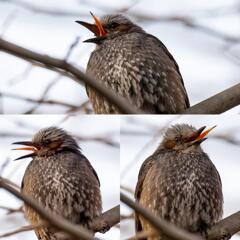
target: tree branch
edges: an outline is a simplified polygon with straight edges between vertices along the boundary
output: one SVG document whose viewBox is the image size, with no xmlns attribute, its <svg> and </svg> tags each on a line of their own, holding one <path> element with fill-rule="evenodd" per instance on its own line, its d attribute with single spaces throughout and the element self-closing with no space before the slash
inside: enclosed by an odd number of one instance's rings
<svg viewBox="0 0 240 240">
<path fill-rule="evenodd" d="M 91 229 L 95 232 L 99 232 L 103 233 L 107 231 L 112 227 L 120 222 L 120 205 L 118 205 L 105 212 L 99 217 L 95 219 L 94 220 L 92 224 Z"/>
<path fill-rule="evenodd" d="M 44 55 L 38 53 L 19 46 L 15 44 L 11 43 L 0 38 L 0 50 L 11 54 L 15 56 L 26 60 L 32 62 L 36 62 L 44 67 L 44 66 L 54 71 L 59 72 L 59 71 L 76 81 L 77 83 L 82 84 L 84 83 L 88 85 L 96 91 L 103 96 L 114 105 L 116 105 L 122 113 L 126 114 L 130 114 L 141 113 L 132 106 L 122 97 L 118 95 L 112 90 L 105 87 L 98 81 L 88 76 L 71 64 L 64 60 L 59 59 Z"/>
<path fill-rule="evenodd" d="M 200 236 L 190 233 L 168 222 L 161 218 L 157 217 L 153 214 L 141 206 L 139 203 L 135 202 L 125 195 L 126 194 L 121 193 L 120 196 L 121 201 L 123 202 L 131 208 L 141 215 L 146 219 L 158 230 L 165 234 L 166 236 L 176 240 L 203 240 Z"/>
<path fill-rule="evenodd" d="M 33 209 L 44 219 L 51 225 L 56 228 L 78 239 L 91 240 L 95 239 L 93 232 L 86 229 L 80 225 L 74 224 L 66 220 L 62 217 L 51 212 L 50 212 L 41 206 L 34 200 L 28 196 L 20 192 L 14 188 L 9 180 L 4 178 L 0 177 L 0 188 L 3 188 L 18 198 L 22 200 Z M 120 217 L 119 210 L 118 206 L 104 213 L 99 217 L 94 221 L 96 221 L 95 226 L 93 223 L 93 230 L 106 232 L 105 231 L 110 229 L 113 225 L 120 221 Z M 102 229 L 100 228 L 100 224 L 104 228 Z M 107 221 L 106 217 L 109 218 Z"/>
<path fill-rule="evenodd" d="M 240 231 L 240 211 L 238 212 L 233 214 L 221 220 L 209 229 L 208 228 L 207 235 L 207 240 L 212 240 L 227 239 L 225 238 L 229 239 L 235 234 Z"/>
<path fill-rule="evenodd" d="M 6 210 L 7 211 L 7 215 L 9 215 L 15 213 L 20 213 L 18 212 L 23 213 L 23 207 L 22 206 L 18 208 L 13 208 L 2 206 L 0 206 L 0 209 Z"/>
<path fill-rule="evenodd" d="M 185 114 L 219 114 L 239 105 L 240 105 L 240 84 L 237 84 L 225 90 L 201 102 L 191 107 L 186 110 Z"/>
<path fill-rule="evenodd" d="M 131 208 L 141 215 L 151 223 L 155 228 L 171 238 L 179 240 L 186 240 L 203 239 L 196 235 L 189 233 L 162 219 L 154 215 L 146 209 L 142 207 L 139 203 L 133 201 L 121 192 L 121 201 L 123 202 Z M 223 240 L 229 239 L 235 234 L 240 231 L 240 211 L 239 211 L 221 220 L 207 230 L 206 235 L 206 240 L 216 240 L 225 239 Z M 138 238 L 142 237 L 142 233 Z M 143 235 L 148 234 L 143 232 Z"/>
<path fill-rule="evenodd" d="M 103 86 L 102 84 L 88 76 L 74 66 L 68 63 L 67 61 L 40 54 L 19 46 L 4 40 L 0 37 L 0 50 L 1 50 L 31 62 L 36 62 L 42 66 L 57 72 L 59 72 L 68 77 L 71 78 L 80 84 L 85 83 L 94 89 L 108 100 L 113 104 L 117 106 L 123 114 L 124 113 L 128 114 L 141 113 L 128 103 L 126 101 L 124 98 L 118 95 L 113 91 Z M 236 85 L 213 96 L 193 106 L 186 110 L 185 114 L 217 114 L 222 113 L 240 104 L 240 84 L 236 84 Z"/>
</svg>

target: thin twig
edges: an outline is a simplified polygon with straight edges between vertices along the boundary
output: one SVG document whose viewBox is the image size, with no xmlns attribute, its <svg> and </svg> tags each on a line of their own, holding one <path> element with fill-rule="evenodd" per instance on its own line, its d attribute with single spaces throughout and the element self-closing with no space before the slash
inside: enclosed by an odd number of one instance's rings
<svg viewBox="0 0 240 240">
<path fill-rule="evenodd" d="M 59 105 L 70 108 L 78 108 L 78 106 L 64 102 L 59 101 L 55 100 L 49 100 L 39 99 L 35 99 L 28 97 L 26 97 L 11 93 L 1 92 L 2 97 L 7 97 L 21 100 L 33 103 L 41 104 L 58 105 Z"/>
<path fill-rule="evenodd" d="M 46 226 L 46 224 L 42 223 L 38 223 L 40 224 L 32 225 L 24 226 L 17 229 L 13 231 L 6 233 L 0 235 L 0 238 L 3 238 L 18 234 L 19 233 L 25 232 L 28 231 L 34 230 L 38 228 L 40 228 Z"/>
<path fill-rule="evenodd" d="M 99 232 L 104 233 L 110 229 L 112 227 L 120 222 L 120 205 L 118 205 L 105 212 L 98 218 L 94 219 L 94 220 L 91 225 L 91 229 L 95 232 Z"/>
<path fill-rule="evenodd" d="M 23 207 L 22 206 L 18 208 L 12 208 L 4 206 L 0 206 L 0 209 L 3 209 L 7 211 L 7 215 L 8 215 L 16 213 L 20 213 L 18 212 L 22 213 L 23 211 Z"/>
</svg>

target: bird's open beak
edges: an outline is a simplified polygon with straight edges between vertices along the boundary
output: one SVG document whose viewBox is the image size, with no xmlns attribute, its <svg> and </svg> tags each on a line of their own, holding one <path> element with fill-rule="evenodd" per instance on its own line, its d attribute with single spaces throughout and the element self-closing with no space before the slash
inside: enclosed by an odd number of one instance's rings
<svg viewBox="0 0 240 240">
<path fill-rule="evenodd" d="M 24 141 L 20 142 L 15 142 L 11 144 L 23 145 L 27 147 L 16 148 L 11 150 L 28 150 L 33 151 L 33 153 L 25 155 L 14 160 L 14 161 L 17 160 L 23 159 L 25 158 L 32 157 L 36 156 L 36 152 L 39 150 L 38 146 L 34 143 L 30 141 Z"/>
<path fill-rule="evenodd" d="M 211 131 L 216 127 L 216 125 L 204 131 L 204 128 L 205 130 L 206 126 L 200 128 L 197 132 L 196 138 L 192 141 L 193 144 L 198 143 L 200 144 L 201 143 L 207 139 L 206 137 L 209 133 Z"/>
<path fill-rule="evenodd" d="M 101 22 L 94 14 L 90 12 L 90 13 L 92 16 L 95 22 L 95 24 L 91 24 L 83 21 L 75 21 L 85 27 L 92 32 L 98 37 L 102 37 L 106 35 L 107 33 L 107 32 L 104 28 Z M 97 38 L 92 38 L 84 41 L 85 42 L 96 42 L 93 40 Z"/>
</svg>

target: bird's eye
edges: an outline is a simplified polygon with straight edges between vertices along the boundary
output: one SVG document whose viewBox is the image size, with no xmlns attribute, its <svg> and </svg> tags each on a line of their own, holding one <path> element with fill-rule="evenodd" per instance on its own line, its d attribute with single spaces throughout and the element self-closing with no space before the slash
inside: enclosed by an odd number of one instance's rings
<svg viewBox="0 0 240 240">
<path fill-rule="evenodd" d="M 175 142 L 179 142 L 181 139 L 179 136 L 177 137 L 175 137 Z"/>
<path fill-rule="evenodd" d="M 120 25 L 118 23 L 114 22 L 110 24 L 109 25 L 108 27 L 112 29 L 114 29 L 118 27 Z"/>
<path fill-rule="evenodd" d="M 52 142 L 49 140 L 45 140 L 44 143 L 45 146 L 47 146 Z"/>
</svg>

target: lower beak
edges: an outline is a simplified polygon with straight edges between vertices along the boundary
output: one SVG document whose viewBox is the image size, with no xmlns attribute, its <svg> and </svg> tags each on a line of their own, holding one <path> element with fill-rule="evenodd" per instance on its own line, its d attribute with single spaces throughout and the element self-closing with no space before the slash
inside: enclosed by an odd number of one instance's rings
<svg viewBox="0 0 240 240">
<path fill-rule="evenodd" d="M 14 160 L 14 161 L 17 160 L 23 159 L 25 158 L 32 157 L 36 156 L 36 152 L 38 151 L 37 145 L 29 141 L 26 141 L 22 142 L 15 142 L 11 144 L 13 144 L 24 145 L 28 147 L 26 147 L 16 148 L 12 150 L 28 150 L 33 151 L 33 153 L 25 155 Z"/>
</svg>

